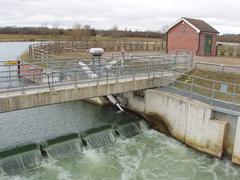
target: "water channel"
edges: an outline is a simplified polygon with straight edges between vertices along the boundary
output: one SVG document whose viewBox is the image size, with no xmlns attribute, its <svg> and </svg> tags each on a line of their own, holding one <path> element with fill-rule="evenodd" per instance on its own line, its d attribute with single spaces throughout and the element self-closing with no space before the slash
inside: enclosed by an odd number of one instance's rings
<svg viewBox="0 0 240 180">
<path fill-rule="evenodd" d="M 0 180 L 57 180 L 79 180 L 100 180 L 104 179 L 109 180 L 130 180 L 128 179 L 144 180 L 148 179 L 165 180 L 236 180 L 240 179 L 240 168 L 231 164 L 229 160 L 220 160 L 203 155 L 164 135 L 148 128 L 139 117 L 129 113 L 117 113 L 113 107 L 101 107 L 82 101 L 78 101 L 41 107 L 0 114 L 0 152 L 6 148 L 18 146 L 23 144 L 40 143 L 63 135 L 82 132 L 103 126 L 109 124 L 120 124 L 118 130 L 119 136 L 115 136 L 110 129 L 99 132 L 92 136 L 87 137 L 86 141 L 92 146 L 84 147 L 77 153 L 69 155 L 63 156 L 62 152 L 51 149 L 48 151 L 52 156 L 41 161 L 40 165 L 32 169 L 23 171 L 10 175 L 0 169 Z M 0 43 L 0 52 L 1 60 L 6 60 L 14 58 L 28 46 L 27 42 L 21 43 Z M 131 125 L 125 126 L 127 122 L 134 122 Z M 55 158 L 60 152 L 62 158 Z M 136 126 L 135 122 L 141 122 L 139 126 Z M 75 146 L 75 141 L 71 145 Z"/>
</svg>

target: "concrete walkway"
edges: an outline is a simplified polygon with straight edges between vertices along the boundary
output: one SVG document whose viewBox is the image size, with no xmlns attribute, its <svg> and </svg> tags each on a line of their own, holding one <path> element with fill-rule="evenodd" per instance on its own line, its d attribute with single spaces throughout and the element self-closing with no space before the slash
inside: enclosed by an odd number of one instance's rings
<svg viewBox="0 0 240 180">
<path fill-rule="evenodd" d="M 203 96 L 198 94 L 192 94 L 189 92 L 173 88 L 174 87 L 162 87 L 161 86 L 160 91 L 164 91 L 164 92 L 176 94 L 182 96 L 189 98 L 191 98 L 210 105 L 216 110 L 222 112 L 227 112 L 234 115 L 240 115 L 240 105 L 236 105 L 226 102 L 219 100 L 213 99 L 212 101 L 210 97 Z"/>
<path fill-rule="evenodd" d="M 117 78 L 111 78 L 107 80 L 99 81 L 94 81 L 78 84 L 79 83 L 57 84 L 51 88 L 43 86 L 38 87 L 38 89 L 30 87 L 30 89 L 26 89 L 12 92 L 4 92 L 0 93 L 0 113 L 5 112 L 18 110 L 35 107 L 53 104 L 66 102 L 85 99 L 113 94 L 139 90 L 155 88 L 169 84 L 169 79 L 172 79 L 173 74 L 170 72 L 165 72 L 160 75 L 146 74 L 136 76 L 138 77 L 129 76 L 116 79 Z M 176 75 L 175 78 L 179 78 Z"/>
</svg>

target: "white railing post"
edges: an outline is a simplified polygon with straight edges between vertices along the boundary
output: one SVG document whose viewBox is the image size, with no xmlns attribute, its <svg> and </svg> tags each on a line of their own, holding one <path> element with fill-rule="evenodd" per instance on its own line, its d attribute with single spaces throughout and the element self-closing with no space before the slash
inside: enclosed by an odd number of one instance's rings
<svg viewBox="0 0 240 180">
<path fill-rule="evenodd" d="M 194 78 L 192 77 L 191 85 L 190 89 L 191 88 L 190 98 L 192 99 L 193 97 L 193 90 L 194 82 Z"/>
<path fill-rule="evenodd" d="M 222 64 L 221 67 L 221 71 L 223 74 L 224 70 L 224 64 Z"/>
<path fill-rule="evenodd" d="M 213 84 L 211 92 L 211 106 L 213 106 L 213 103 L 215 95 L 215 91 L 216 81 L 213 81 Z"/>
<path fill-rule="evenodd" d="M 133 73 L 133 79 L 135 82 L 136 70 L 136 65 L 134 60 L 133 65 L 134 70 Z"/>
</svg>

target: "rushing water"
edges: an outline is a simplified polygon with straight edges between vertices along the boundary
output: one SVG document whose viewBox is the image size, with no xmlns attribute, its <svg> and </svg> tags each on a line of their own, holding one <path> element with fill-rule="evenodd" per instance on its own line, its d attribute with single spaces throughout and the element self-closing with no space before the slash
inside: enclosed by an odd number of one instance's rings
<svg viewBox="0 0 240 180">
<path fill-rule="evenodd" d="M 138 135 L 133 138 L 123 140 L 119 140 L 114 144 L 97 149 L 92 149 L 84 150 L 82 154 L 71 156 L 61 160 L 52 160 L 44 162 L 40 167 L 34 170 L 23 173 L 16 176 L 2 176 L 0 178 L 6 180 L 15 179 L 19 180 L 24 179 L 34 179 L 38 180 L 47 179 L 51 180 L 60 179 L 58 180 L 69 179 L 75 180 L 80 179 L 94 179 L 98 180 L 105 179 L 119 180 L 138 179 L 142 180 L 149 179 L 154 179 L 171 180 L 175 179 L 194 180 L 238 180 L 240 177 L 240 171 L 238 167 L 234 167 L 227 161 L 221 161 L 216 159 L 212 159 L 200 154 L 165 136 L 153 130 L 147 130 L 142 134 Z"/>
<path fill-rule="evenodd" d="M 102 130 L 85 137 L 88 147 L 83 147 L 82 141 L 78 138 L 50 146 L 45 149 L 49 156 L 47 159 L 43 159 L 38 151 L 33 151 L 17 156 L 9 157 L 7 166 L 14 171 L 17 166 L 21 167 L 27 164 L 37 164 L 36 169 L 21 171 L 14 175 L 8 175 L 0 170 L 0 180 L 66 180 L 70 179 L 75 180 L 81 179 L 85 180 L 119 180 L 137 179 L 176 180 L 236 180 L 240 179 L 240 168 L 231 164 L 228 160 L 221 161 L 217 159 L 210 158 L 193 150 L 166 136 L 153 130 L 148 130 L 143 123 L 136 123 L 137 117 L 127 113 L 118 114 L 111 108 L 101 107 L 80 101 L 66 103 L 0 114 L 0 151 L 9 147 L 14 147 L 23 144 L 45 142 L 50 139 L 72 133 L 79 133 L 108 124 L 122 124 L 117 128 L 118 136 L 111 128 Z M 133 122 L 127 125 L 122 122 Z M 5 43 L 3 47 L 8 50 Z"/>
</svg>

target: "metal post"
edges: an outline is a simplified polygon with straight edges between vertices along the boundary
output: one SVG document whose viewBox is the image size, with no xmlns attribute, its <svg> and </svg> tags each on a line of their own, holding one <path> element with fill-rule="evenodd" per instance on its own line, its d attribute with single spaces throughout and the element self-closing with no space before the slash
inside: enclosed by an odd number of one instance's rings
<svg viewBox="0 0 240 180">
<path fill-rule="evenodd" d="M 46 74 L 48 79 L 48 84 L 49 90 L 51 90 L 50 87 L 51 87 L 50 84 L 50 75 L 48 74 Z"/>
<path fill-rule="evenodd" d="M 11 78 L 11 65 L 9 65 L 9 75 L 10 85 L 10 89 L 12 87 Z"/>
<path fill-rule="evenodd" d="M 193 88 L 194 82 L 194 78 L 192 76 L 191 89 L 190 97 L 192 100 L 193 92 Z"/>
<path fill-rule="evenodd" d="M 24 93 L 24 79 L 22 75 L 21 80 L 22 93 Z"/>
<path fill-rule="evenodd" d="M 164 84 L 164 76 L 163 69 L 163 65 L 161 65 L 162 77 L 162 87 Z"/>
<path fill-rule="evenodd" d="M 213 81 L 213 86 L 211 92 L 211 106 L 213 106 L 214 97 L 215 95 L 215 91 L 216 81 Z"/>
<path fill-rule="evenodd" d="M 100 72 L 98 70 L 97 75 L 97 87 L 99 84 Z"/>
<path fill-rule="evenodd" d="M 234 84 L 234 87 L 232 95 L 231 99 L 232 97 L 231 101 L 231 105 L 230 109 L 233 110 L 233 104 L 235 103 L 233 103 L 235 95 L 236 95 L 236 86 L 238 85 Z"/>
<path fill-rule="evenodd" d="M 149 69 L 149 64 L 150 64 L 148 60 L 147 62 L 147 68 L 148 78 L 150 78 Z"/>
<path fill-rule="evenodd" d="M 119 64 L 115 69 L 116 79 L 116 83 L 118 83 L 118 70 Z"/>
<path fill-rule="evenodd" d="M 75 87 L 77 87 L 77 72 L 75 70 L 75 79 L 74 77 L 75 83 Z"/>
<path fill-rule="evenodd" d="M 173 82 L 172 85 L 173 89 L 175 86 L 175 70 L 173 73 L 172 79 L 173 77 L 172 82 Z"/>
<path fill-rule="evenodd" d="M 153 58 L 151 58 L 151 63 L 153 78 L 154 76 L 154 69 L 153 66 L 154 68 L 153 63 Z"/>
<path fill-rule="evenodd" d="M 118 80 L 121 76 L 121 71 L 122 66 L 120 67 L 119 65 L 118 68 Z M 124 67 L 124 66 L 123 65 L 123 67 Z"/>
<path fill-rule="evenodd" d="M 136 65 L 134 60 L 133 64 L 134 63 L 133 69 L 134 67 L 133 75 L 133 79 L 135 82 L 136 69 Z"/>
<path fill-rule="evenodd" d="M 51 83 L 52 85 L 52 89 L 54 86 L 54 72 L 52 72 L 51 75 L 52 79 L 51 77 L 52 81 Z"/>
<path fill-rule="evenodd" d="M 195 61 L 195 69 L 197 69 L 198 61 Z"/>
<path fill-rule="evenodd" d="M 148 79 L 150 76 L 150 69 L 151 61 L 150 63 L 151 59 L 150 58 L 150 62 L 149 60 L 147 64 L 148 66 Z"/>
<path fill-rule="evenodd" d="M 193 58 L 193 54 L 191 54 L 191 71 L 193 68 L 194 64 L 193 61 L 194 63 Z"/>
<path fill-rule="evenodd" d="M 106 76 L 107 80 L 107 85 L 108 83 L 108 69 L 106 67 L 106 74 L 107 72 Z"/>
<path fill-rule="evenodd" d="M 33 82 L 35 82 L 35 73 L 33 72 L 32 74 L 33 78 Z"/>
</svg>

